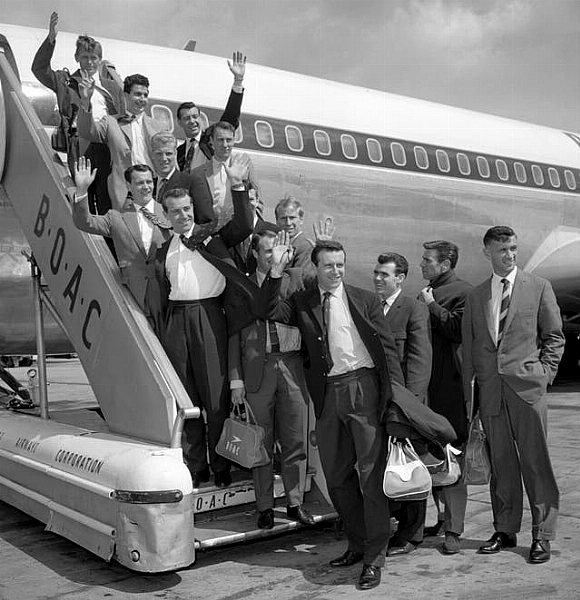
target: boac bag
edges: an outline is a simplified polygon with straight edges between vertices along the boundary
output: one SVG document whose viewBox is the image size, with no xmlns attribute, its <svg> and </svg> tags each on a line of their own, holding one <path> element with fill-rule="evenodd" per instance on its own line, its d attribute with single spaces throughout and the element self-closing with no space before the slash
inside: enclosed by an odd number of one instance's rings
<svg viewBox="0 0 580 600">
<path fill-rule="evenodd" d="M 389 436 L 389 450 L 383 482 L 383 489 L 386 496 L 391 499 L 400 501 L 411 500 L 422 500 L 427 498 L 432 486 L 432 481 L 428 470 L 417 454 L 408 438 L 403 441 L 399 441 Z"/>
</svg>

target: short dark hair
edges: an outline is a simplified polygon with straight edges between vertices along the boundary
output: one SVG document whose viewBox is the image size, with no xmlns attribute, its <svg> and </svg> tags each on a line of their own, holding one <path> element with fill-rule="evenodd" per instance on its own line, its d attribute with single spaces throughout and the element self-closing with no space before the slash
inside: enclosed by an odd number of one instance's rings
<svg viewBox="0 0 580 600">
<path fill-rule="evenodd" d="M 130 93 L 134 85 L 141 85 L 149 88 L 150 84 L 148 78 L 140 74 L 135 74 L 127 76 L 124 80 L 123 85 L 123 91 L 126 93 Z"/>
<path fill-rule="evenodd" d="M 438 255 L 438 262 L 440 263 L 445 260 L 449 260 L 451 269 L 454 269 L 458 261 L 459 254 L 459 250 L 458 246 L 450 242 L 442 240 L 437 240 L 423 243 L 423 248 L 427 250 L 436 250 Z"/>
<path fill-rule="evenodd" d="M 226 121 L 220 121 L 212 125 L 211 136 L 213 137 L 214 134 L 217 129 L 221 129 L 229 131 L 233 134 L 235 135 L 235 127 L 230 123 Z"/>
<path fill-rule="evenodd" d="M 79 35 L 76 42 L 75 59 L 78 57 L 79 53 L 84 52 L 94 53 L 98 55 L 101 60 L 102 58 L 102 47 L 100 43 L 92 37 L 85 35 Z"/>
<path fill-rule="evenodd" d="M 279 229 L 275 224 L 264 222 L 261 226 L 260 230 L 256 231 L 253 235 L 251 241 L 251 249 L 257 251 L 260 241 L 264 238 L 275 238 Z"/>
<path fill-rule="evenodd" d="M 316 266 L 318 263 L 318 257 L 320 253 L 325 251 L 332 252 L 343 252 L 346 260 L 346 252 L 344 248 L 341 243 L 335 240 L 318 240 L 315 245 L 311 253 L 311 260 Z"/>
<path fill-rule="evenodd" d="M 198 108 L 196 104 L 193 102 L 185 102 L 180 104 L 177 108 L 176 113 L 177 120 L 181 119 L 180 118 L 180 114 L 182 110 L 189 110 L 194 108 Z"/>
<path fill-rule="evenodd" d="M 488 246 L 492 241 L 504 242 L 508 239 L 512 237 L 518 237 L 514 231 L 511 227 L 507 226 L 494 226 L 487 230 L 483 238 L 483 242 L 484 246 Z"/>
<path fill-rule="evenodd" d="M 177 145 L 177 141 L 174 135 L 167 131 L 156 132 L 150 139 L 150 144 L 151 148 L 156 147 L 168 145 L 168 144 Z"/>
<path fill-rule="evenodd" d="M 294 197 L 290 195 L 285 195 L 277 204 L 274 210 L 275 212 L 275 217 L 278 218 L 278 214 L 279 210 L 289 207 L 293 207 L 298 211 L 299 217 L 303 218 L 305 212 L 301 202 Z"/>
<path fill-rule="evenodd" d="M 192 200 L 188 190 L 184 188 L 176 187 L 178 188 L 173 188 L 167 191 L 162 195 L 161 202 L 164 210 L 167 211 L 167 206 L 166 201 L 171 198 L 181 198 L 186 196 L 190 199 L 190 203 L 192 203 Z"/>
<path fill-rule="evenodd" d="M 153 171 L 148 165 L 144 164 L 135 164 L 126 169 L 124 173 L 124 177 L 127 183 L 132 183 L 132 174 L 135 172 L 150 172 L 153 177 Z"/>
<path fill-rule="evenodd" d="M 407 277 L 409 266 L 407 259 L 403 256 L 397 253 L 393 252 L 386 252 L 378 256 L 377 261 L 380 264 L 386 264 L 393 263 L 395 266 L 395 274 L 398 275 L 403 274 Z"/>
</svg>

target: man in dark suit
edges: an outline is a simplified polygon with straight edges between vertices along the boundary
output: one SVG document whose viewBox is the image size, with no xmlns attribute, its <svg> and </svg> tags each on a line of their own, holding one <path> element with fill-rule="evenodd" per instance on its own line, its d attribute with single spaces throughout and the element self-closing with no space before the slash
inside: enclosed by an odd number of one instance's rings
<svg viewBox="0 0 580 600">
<path fill-rule="evenodd" d="M 253 235 L 262 232 L 264 228 L 269 229 L 273 225 L 264 221 L 263 216 L 263 204 L 259 196 L 258 190 L 252 186 L 251 182 L 248 182 L 247 186 L 251 209 L 253 213 L 253 234 L 229 250 L 236 265 L 240 270 L 248 275 L 255 273 L 256 269 L 256 259 L 253 251 L 251 245 Z M 275 225 L 275 231 L 278 232 L 279 228 Z"/>
<path fill-rule="evenodd" d="M 479 412 L 489 444 L 492 469 L 490 489 L 495 531 L 491 539 L 478 550 L 482 554 L 492 554 L 517 544 L 516 536 L 521 527 L 523 504 L 522 477 L 527 493 L 532 517 L 532 543 L 529 556 L 530 563 L 542 563 L 550 560 L 550 540 L 554 539 L 559 505 L 559 492 L 549 455 L 547 439 L 547 408 L 546 387 L 554 380 L 564 347 L 560 310 L 549 282 L 517 268 L 517 236 L 511 227 L 495 226 L 488 230 L 483 238 L 485 256 L 491 261 L 493 276 L 478 286 L 468 295 L 463 320 L 464 383 L 468 390 L 474 375 L 479 391 Z"/>
<path fill-rule="evenodd" d="M 305 376 L 317 419 L 316 436 L 330 496 L 343 523 L 348 540 L 348 548 L 344 554 L 330 563 L 333 567 L 346 567 L 363 560 L 363 569 L 358 582 L 359 589 L 370 589 L 379 585 L 390 531 L 389 504 L 382 487 L 387 451 L 385 425 L 387 405 L 392 396 L 391 381 L 404 385 L 395 344 L 377 299 L 373 293 L 343 284 L 346 255 L 341 243 L 333 241 L 319 241 L 312 251 L 312 261 L 316 267 L 317 284 L 295 293 L 285 300 L 279 298 L 281 278 L 292 251 L 290 245 L 278 245 L 274 247 L 270 279 L 263 285 L 268 294 L 269 317 L 299 328 L 303 341 Z"/>
<path fill-rule="evenodd" d="M 288 517 L 307 525 L 314 525 L 314 519 L 302 505 L 306 478 L 306 452 L 305 429 L 308 399 L 301 357 L 301 336 L 297 328 L 258 318 L 240 332 L 237 351 L 241 356 L 237 378 L 244 381 L 246 399 L 258 423 L 265 429 L 265 444 L 271 460 L 268 464 L 252 469 L 258 515 L 257 527 L 267 529 L 274 527 L 273 464 L 274 440 L 278 440 L 281 450 L 281 471 L 286 500 Z M 250 278 L 261 286 L 269 273 L 273 249 L 278 229 L 275 224 L 263 223 L 261 230 L 252 237 L 252 251 L 257 262 L 257 270 Z M 289 276 L 284 275 L 282 295 L 288 295 Z"/>
<path fill-rule="evenodd" d="M 248 205 L 248 197 L 243 185 L 248 166 L 244 157 L 238 156 L 228 168 L 228 175 L 233 183 L 234 218 L 219 231 L 219 235 L 207 240 L 205 232 L 200 239 L 196 233 L 193 202 L 185 189 L 176 188 L 165 193 L 163 199 L 165 214 L 173 227 L 174 235 L 158 251 L 155 260 L 156 275 L 166 307 L 165 327 L 162 341 L 168 356 L 195 406 L 205 409 L 207 420 L 207 447 L 204 419 L 187 420 L 183 432 L 184 459 L 192 475 L 194 487 L 209 479 L 207 448 L 216 486 L 225 487 L 231 483 L 230 466 L 227 460 L 214 451 L 230 408 L 228 388 L 234 390 L 244 383 L 231 380 L 228 387 L 228 336 L 223 301 L 226 282 L 241 283 L 242 291 L 249 280 L 236 269 L 226 249 L 237 243 L 251 232 L 251 215 Z"/>
<path fill-rule="evenodd" d="M 432 353 L 430 334 L 429 312 L 425 305 L 417 300 L 403 295 L 402 288 L 408 274 L 408 262 L 404 256 L 393 252 L 379 255 L 373 274 L 373 281 L 377 295 L 380 299 L 385 317 L 394 337 L 403 374 L 406 388 L 415 394 L 420 401 L 425 402 L 431 373 Z M 425 520 L 427 499 L 391 503 L 391 511 L 398 521 L 398 529 L 389 542 L 388 557 L 411 553 L 423 540 L 423 529 Z"/>
<path fill-rule="evenodd" d="M 179 145 L 177 149 L 177 163 L 180 170 L 189 173 L 195 168 L 211 159 L 212 153 L 210 145 L 202 139 L 203 132 L 199 108 L 192 102 L 185 102 L 178 106 L 176 113 L 177 121 L 182 128 L 185 135 L 185 142 Z M 243 79 L 245 74 L 246 58 L 241 52 L 233 52 L 232 61 L 227 61 L 230 70 L 234 76 L 234 83 L 225 109 L 219 121 L 231 122 L 234 129 L 238 127 L 243 96 Z"/>
<path fill-rule="evenodd" d="M 158 249 L 171 235 L 171 225 L 160 215 L 156 213 L 156 204 L 153 199 L 153 173 L 147 165 L 134 165 L 126 171 L 125 176 L 130 195 L 122 211 L 110 210 L 104 215 L 94 215 L 89 212 L 87 197 L 87 190 L 95 177 L 95 170 L 91 170 L 91 162 L 81 157 L 75 170 L 75 181 L 77 188 L 72 209 L 73 221 L 77 228 L 88 233 L 111 237 L 117 255 L 122 282 L 126 285 L 143 311 L 155 332 L 160 336 L 162 329 L 162 305 L 159 287 L 155 278 L 154 259 Z"/>
<path fill-rule="evenodd" d="M 459 447 L 467 441 L 467 416 L 464 402 L 460 360 L 461 322 L 466 295 L 473 288 L 470 284 L 458 278 L 454 270 L 458 260 L 458 248 L 455 244 L 442 240 L 424 243 L 421 267 L 423 278 L 429 281 L 429 285 L 420 292 L 419 299 L 427 305 L 430 315 L 433 356 L 432 372 L 428 390 L 430 408 L 448 419 L 456 432 L 457 438 L 452 445 Z M 464 520 L 467 501 L 467 488 L 461 478 L 456 484 L 434 489 L 433 496 L 441 515 L 440 501 L 444 504 L 443 517 L 434 527 L 425 529 L 425 535 L 438 533 L 441 527 L 445 533 L 443 548 L 444 554 L 455 554 L 461 550 L 459 538 L 464 528 Z"/>
</svg>

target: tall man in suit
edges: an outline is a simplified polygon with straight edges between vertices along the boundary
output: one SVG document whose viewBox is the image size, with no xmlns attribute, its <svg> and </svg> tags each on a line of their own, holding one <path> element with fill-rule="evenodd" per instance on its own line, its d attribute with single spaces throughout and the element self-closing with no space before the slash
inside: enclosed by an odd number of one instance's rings
<svg viewBox="0 0 580 600">
<path fill-rule="evenodd" d="M 359 589 L 370 589 L 379 585 L 390 531 L 389 503 L 382 489 L 387 449 L 384 419 L 387 411 L 387 404 L 392 397 L 391 380 L 403 385 L 403 379 L 395 344 L 377 299 L 373 293 L 344 284 L 346 253 L 341 244 L 335 241 L 319 241 L 312 251 L 312 260 L 316 269 L 316 284 L 294 293 L 286 300 L 279 299 L 280 285 L 285 266 L 291 258 L 292 246 L 280 245 L 274 247 L 270 277 L 264 286 L 269 295 L 269 317 L 299 328 L 303 341 L 305 376 L 317 419 L 316 434 L 323 468 L 332 501 L 343 522 L 348 540 L 348 550 L 329 564 L 335 567 L 346 567 L 363 560 L 363 568 L 358 583 Z"/>
<path fill-rule="evenodd" d="M 386 320 L 392 332 L 397 348 L 406 388 L 415 394 L 422 402 L 426 401 L 427 391 L 431 374 L 432 352 L 430 337 L 429 311 L 423 303 L 402 294 L 402 289 L 408 274 L 408 262 L 404 256 L 392 251 L 378 256 L 377 262 L 373 274 L 373 281 L 376 293 L 382 305 Z M 388 556 L 404 555 L 414 551 L 423 540 L 423 529 L 425 520 L 427 499 L 391 503 L 391 510 L 399 522 L 397 530 L 389 542 Z"/>
<path fill-rule="evenodd" d="M 529 555 L 529 563 L 543 563 L 550 559 L 550 540 L 554 539 L 559 505 L 559 492 L 549 456 L 547 440 L 547 410 L 546 387 L 554 380 L 564 347 L 561 316 L 550 282 L 516 268 L 517 236 L 511 227 L 495 226 L 488 230 L 483 239 L 485 256 L 491 261 L 493 276 L 475 288 L 467 297 L 462 328 L 463 333 L 464 383 L 468 390 L 474 375 L 479 389 L 479 410 L 491 453 L 492 475 L 490 487 L 495 533 L 479 551 L 484 554 L 496 553 L 504 548 L 517 546 L 516 535 L 521 526 L 523 502 L 522 477 L 524 482 L 532 515 L 532 543 Z"/>
<path fill-rule="evenodd" d="M 241 355 L 238 378 L 244 382 L 246 398 L 258 423 L 265 429 L 265 444 L 271 461 L 266 465 L 252 469 L 258 512 L 258 528 L 270 529 L 274 526 L 273 465 L 274 438 L 279 441 L 281 448 L 281 470 L 287 505 L 287 517 L 307 525 L 314 525 L 314 519 L 302 505 L 306 473 L 306 446 L 304 426 L 307 416 L 307 404 L 308 398 L 302 365 L 300 332 L 297 328 L 258 318 L 240 332 L 238 351 Z M 257 270 L 250 278 L 261 286 L 269 273 L 278 228 L 273 224 L 263 223 L 259 232 L 254 234 L 252 240 L 252 251 L 257 262 Z M 287 296 L 289 279 L 286 275 L 282 294 Z"/>
<path fill-rule="evenodd" d="M 148 165 L 134 165 L 126 170 L 125 177 L 130 196 L 122 211 L 111 209 L 104 215 L 94 215 L 89 212 L 87 197 L 87 190 L 95 176 L 95 170 L 91 170 L 91 162 L 81 157 L 75 170 L 75 181 L 77 188 L 72 211 L 73 221 L 77 228 L 88 233 L 111 237 L 117 255 L 122 282 L 126 285 L 143 311 L 155 332 L 160 336 L 162 331 L 162 304 L 160 292 L 155 276 L 154 260 L 158 249 L 171 235 L 171 226 L 161 215 L 157 214 L 153 197 L 153 173 Z"/>
<path fill-rule="evenodd" d="M 112 170 L 108 178 L 108 189 L 113 209 L 121 210 L 125 201 L 126 191 L 124 173 L 132 164 L 146 164 L 151 167 L 150 142 L 152 135 L 167 128 L 164 124 L 153 119 L 145 114 L 149 95 L 149 80 L 144 75 L 134 74 L 125 78 L 123 86 L 127 113 L 116 116 L 106 115 L 99 119 L 94 115 L 91 100 L 95 87 L 95 82 L 83 74 L 79 83 L 79 88 L 81 99 L 81 108 L 78 118 L 78 129 L 81 136 L 89 140 L 106 144 L 111 152 Z"/>
<path fill-rule="evenodd" d="M 209 239 L 198 239 L 194 217 L 194 206 L 187 190 L 178 187 L 165 193 L 162 200 L 166 215 L 172 226 L 174 234 L 158 251 L 155 261 L 156 274 L 166 306 L 165 328 L 162 340 L 168 356 L 195 406 L 205 409 L 207 420 L 207 445 L 204 419 L 187 420 L 183 432 L 184 459 L 192 475 L 194 487 L 209 479 L 207 448 L 216 486 L 225 487 L 231 483 L 230 463 L 214 451 L 229 411 L 229 389 L 239 388 L 243 383 L 231 379 L 228 369 L 228 340 L 223 298 L 227 280 L 234 283 L 242 281 L 242 287 L 249 281 L 235 266 L 226 249 L 237 243 L 251 232 L 251 214 L 248 207 L 248 198 L 243 183 L 249 165 L 246 157 L 238 156 L 228 167 L 228 176 L 233 184 L 234 218 L 220 230 L 219 236 Z"/>
<path fill-rule="evenodd" d="M 178 106 L 176 112 L 177 120 L 185 135 L 185 142 L 179 145 L 177 149 L 177 163 L 180 170 L 189 173 L 195 168 L 210 160 L 212 156 L 212 151 L 206 140 L 202 140 L 203 133 L 199 108 L 192 102 L 184 102 Z M 224 112 L 219 120 L 231 123 L 234 129 L 238 127 L 243 96 L 243 79 L 245 74 L 246 56 L 239 52 L 233 52 L 232 61 L 227 61 L 230 70 L 234 76 L 234 83 Z"/>
<path fill-rule="evenodd" d="M 429 285 L 420 292 L 419 299 L 427 305 L 430 315 L 433 354 L 432 371 L 428 390 L 430 408 L 448 419 L 452 425 L 457 435 L 454 445 L 460 446 L 467 441 L 467 416 L 464 402 L 460 360 L 461 324 L 466 295 L 473 288 L 470 284 L 462 280 L 456 275 L 454 270 L 458 260 L 459 250 L 455 244 L 442 240 L 424 243 L 421 267 L 423 278 L 429 281 Z M 459 538 L 464 528 L 464 520 L 467 502 L 467 488 L 461 478 L 457 483 L 433 490 L 433 496 L 441 514 L 440 502 L 444 503 L 443 517 L 429 532 L 427 527 L 424 534 L 436 534 L 441 526 L 446 533 L 442 551 L 446 554 L 455 554 L 461 550 Z"/>
</svg>

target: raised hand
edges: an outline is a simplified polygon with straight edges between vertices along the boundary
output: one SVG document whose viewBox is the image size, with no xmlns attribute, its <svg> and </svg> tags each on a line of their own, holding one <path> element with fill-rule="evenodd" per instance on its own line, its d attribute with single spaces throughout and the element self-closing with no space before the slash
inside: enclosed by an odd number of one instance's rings
<svg viewBox="0 0 580 600">
<path fill-rule="evenodd" d="M 96 169 L 91 170 L 91 164 L 90 160 L 84 157 L 80 157 L 78 161 L 75 163 L 74 176 L 77 197 L 85 195 L 89 187 L 94 181 L 96 174 Z"/>
<path fill-rule="evenodd" d="M 332 216 L 328 216 L 318 221 L 313 224 L 313 228 L 316 241 L 329 241 L 334 239 L 335 227 Z"/>
<path fill-rule="evenodd" d="M 243 80 L 245 74 L 246 62 L 246 56 L 241 52 L 237 51 L 232 54 L 232 61 L 227 60 L 228 66 L 230 70 L 234 76 L 235 83 L 241 84 Z"/>
<path fill-rule="evenodd" d="M 285 267 L 291 262 L 294 256 L 295 248 L 290 243 L 290 237 L 287 231 L 280 231 L 276 236 L 274 242 L 274 246 L 272 250 L 272 260 L 270 274 L 273 277 L 281 277 Z"/>
<path fill-rule="evenodd" d="M 432 288 L 431 286 L 427 286 L 421 290 L 419 294 L 418 299 L 428 305 L 435 301 L 433 293 Z"/>
<path fill-rule="evenodd" d="M 228 164 L 224 162 L 224 167 L 227 175 L 231 182 L 231 185 L 234 186 L 242 184 L 244 179 L 247 179 L 249 170 L 251 163 L 250 158 L 245 154 L 242 153 L 238 154 L 234 154 Z"/>
<path fill-rule="evenodd" d="M 95 83 L 93 79 L 89 76 L 87 70 L 80 70 L 81 78 L 79 82 L 79 92 L 81 100 L 82 105 L 85 110 L 88 110 L 90 102 L 90 99 L 93 93 Z"/>
<path fill-rule="evenodd" d="M 50 17 L 49 26 L 49 42 L 54 43 L 56 39 L 58 31 L 57 29 L 58 21 L 58 12 L 52 12 Z"/>
</svg>

